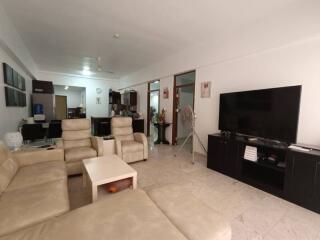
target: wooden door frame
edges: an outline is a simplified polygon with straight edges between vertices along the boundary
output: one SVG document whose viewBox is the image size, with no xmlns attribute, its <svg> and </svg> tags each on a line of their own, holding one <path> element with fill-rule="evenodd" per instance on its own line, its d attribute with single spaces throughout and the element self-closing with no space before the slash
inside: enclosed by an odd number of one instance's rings
<svg viewBox="0 0 320 240">
<path fill-rule="evenodd" d="M 147 101 L 147 136 L 150 136 L 150 120 L 151 122 L 150 115 L 150 96 L 152 92 L 159 92 L 158 109 L 160 112 L 160 88 L 157 90 L 150 90 L 150 85 L 155 82 L 159 81 L 160 83 L 160 80 L 155 80 L 148 82 L 148 86 Z"/>
<path fill-rule="evenodd" d="M 176 74 L 174 76 L 173 96 L 173 108 L 172 127 L 172 145 L 176 145 L 177 143 L 176 139 L 177 137 L 177 111 L 176 113 L 177 105 L 177 99 L 176 94 L 177 96 L 177 91 L 179 88 L 192 86 L 193 88 L 193 109 L 194 109 L 195 91 L 195 80 L 194 83 L 187 84 L 183 84 L 178 86 L 176 84 L 176 78 L 179 76 L 193 72 L 196 74 L 196 70 L 190 70 L 192 71 L 187 71 L 182 73 Z M 196 81 L 196 76 L 195 79 Z"/>
</svg>

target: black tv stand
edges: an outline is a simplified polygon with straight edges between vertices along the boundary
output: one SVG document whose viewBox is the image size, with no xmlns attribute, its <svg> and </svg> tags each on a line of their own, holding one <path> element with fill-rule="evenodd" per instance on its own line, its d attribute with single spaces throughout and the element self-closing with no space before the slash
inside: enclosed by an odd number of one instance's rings
<svg viewBox="0 0 320 240">
<path fill-rule="evenodd" d="M 266 141 L 263 139 L 257 139 L 257 141 L 251 141 L 245 136 L 240 135 L 226 136 L 219 134 L 214 134 L 208 136 L 208 159 L 207 164 L 208 168 L 212 169 L 234 178 L 265 191 L 320 213 L 320 151 L 301 152 L 289 149 L 287 144 L 273 141 Z M 253 146 L 257 148 L 258 156 L 258 160 L 254 162 L 244 158 L 244 154 L 246 146 Z"/>
</svg>

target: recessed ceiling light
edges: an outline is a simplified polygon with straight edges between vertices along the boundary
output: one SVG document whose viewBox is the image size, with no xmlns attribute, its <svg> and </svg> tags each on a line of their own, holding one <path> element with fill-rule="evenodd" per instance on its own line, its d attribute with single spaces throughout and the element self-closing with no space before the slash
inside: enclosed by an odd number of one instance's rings
<svg viewBox="0 0 320 240">
<path fill-rule="evenodd" d="M 117 33 L 116 32 L 113 36 L 114 38 L 119 39 L 120 37 L 121 36 Z"/>
<path fill-rule="evenodd" d="M 64 89 L 67 90 L 68 90 L 69 86 L 65 86 Z"/>
<path fill-rule="evenodd" d="M 88 76 L 92 75 L 92 71 L 91 73 L 90 68 L 89 66 L 84 66 L 82 71 L 82 75 Z"/>
</svg>

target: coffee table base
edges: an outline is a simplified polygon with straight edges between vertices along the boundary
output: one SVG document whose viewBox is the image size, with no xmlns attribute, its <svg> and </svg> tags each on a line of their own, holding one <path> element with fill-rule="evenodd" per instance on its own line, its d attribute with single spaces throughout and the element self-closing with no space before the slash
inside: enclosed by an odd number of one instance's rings
<svg viewBox="0 0 320 240">
<path fill-rule="evenodd" d="M 123 176 L 118 178 L 120 179 L 114 179 L 113 181 L 102 183 L 104 184 L 95 184 L 91 183 L 92 201 L 93 202 L 97 201 L 98 197 L 98 186 L 106 184 L 112 182 L 132 177 L 132 188 L 133 190 L 137 189 L 137 174 L 131 174 L 134 176 L 123 177 Z M 83 187 L 87 187 L 87 184 L 88 180 L 91 182 L 87 172 L 84 166 L 83 169 Z"/>
</svg>

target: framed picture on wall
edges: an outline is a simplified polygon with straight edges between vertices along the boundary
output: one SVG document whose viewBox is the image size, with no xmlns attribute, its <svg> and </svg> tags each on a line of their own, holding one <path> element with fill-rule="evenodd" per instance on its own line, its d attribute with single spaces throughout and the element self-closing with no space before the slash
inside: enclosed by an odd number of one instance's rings
<svg viewBox="0 0 320 240">
<path fill-rule="evenodd" d="M 26 81 L 24 77 L 21 77 L 22 85 L 22 86 L 21 90 L 24 91 L 26 90 Z"/>
<path fill-rule="evenodd" d="M 13 71 L 13 85 L 15 88 L 19 88 L 19 75 L 14 69 Z"/>
<path fill-rule="evenodd" d="M 4 79 L 4 83 L 9 85 L 12 86 L 13 86 L 13 69 L 8 65 L 9 64 L 3 63 L 3 69 Z"/>
<path fill-rule="evenodd" d="M 22 83 L 23 85 L 22 80 L 22 76 L 18 74 L 18 89 L 22 90 L 23 88 Z"/>
<path fill-rule="evenodd" d="M 22 92 L 18 92 L 18 105 L 21 107 L 26 107 L 26 94 Z"/>
<path fill-rule="evenodd" d="M 202 82 L 201 85 L 201 98 L 210 98 L 211 94 L 211 82 L 207 81 L 209 82 Z"/>
<path fill-rule="evenodd" d="M 165 87 L 163 90 L 163 97 L 164 99 L 168 99 L 169 97 L 169 91 L 168 87 Z"/>
<path fill-rule="evenodd" d="M 5 93 L 6 105 L 7 107 L 18 106 L 18 101 L 16 92 L 13 88 L 5 87 Z"/>
</svg>

